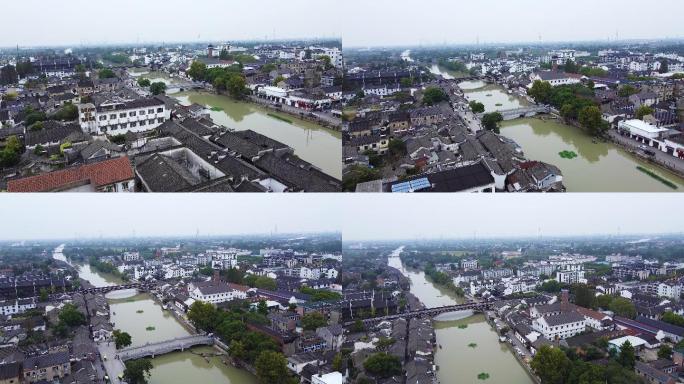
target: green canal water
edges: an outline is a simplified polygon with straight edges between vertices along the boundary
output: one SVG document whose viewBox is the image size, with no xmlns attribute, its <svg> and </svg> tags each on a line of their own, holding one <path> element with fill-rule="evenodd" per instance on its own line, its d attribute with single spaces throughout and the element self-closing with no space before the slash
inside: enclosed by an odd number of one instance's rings
<svg viewBox="0 0 684 384">
<path fill-rule="evenodd" d="M 644 161 L 611 143 L 593 142 L 593 138 L 582 130 L 546 116 L 542 118 L 527 118 L 502 122 L 501 134 L 515 141 L 523 150 L 526 158 L 554 164 L 562 171 L 564 184 L 569 192 L 684 192 L 684 179 L 668 171 Z M 468 99 L 483 102 L 486 111 L 511 109 L 529 105 L 527 101 L 515 95 L 508 94 L 504 89 L 496 85 L 488 85 L 478 81 L 459 84 Z M 637 165 L 646 168 L 677 185 L 676 190 L 638 170 Z M 563 158 L 558 154 L 563 151 L 573 151 L 579 156 L 572 159 Z"/>
<path fill-rule="evenodd" d="M 446 314 L 435 319 L 434 324 L 438 348 L 435 355 L 435 363 L 439 368 L 437 376 L 441 384 L 483 383 L 477 376 L 481 373 L 487 373 L 491 376 L 485 382 L 489 384 L 533 384 L 531 379 L 507 346 L 498 342 L 498 335 L 481 314 L 473 315 L 467 312 Z M 408 268 L 401 262 L 399 256 L 403 250 L 401 246 L 388 257 L 388 265 L 401 271 L 410 281 L 410 291 L 428 308 L 462 303 L 463 299 L 436 285 L 427 278 L 424 272 Z M 469 343 L 476 343 L 477 347 L 473 348 L 469 347 Z"/>
<path fill-rule="evenodd" d="M 210 93 L 193 91 L 174 94 L 173 96 L 183 104 L 197 103 L 215 109 L 210 111 L 211 118 L 217 123 L 236 130 L 245 130 L 249 129 L 286 144 L 294 149 L 296 155 L 314 165 L 333 177 L 341 179 L 342 173 L 342 146 L 341 133 L 334 131 L 313 123 L 296 118 L 286 114 L 278 113 L 268 110 L 251 103 L 236 101 L 229 97 Z M 290 123 L 269 115 L 270 114 L 292 121 Z"/>
</svg>

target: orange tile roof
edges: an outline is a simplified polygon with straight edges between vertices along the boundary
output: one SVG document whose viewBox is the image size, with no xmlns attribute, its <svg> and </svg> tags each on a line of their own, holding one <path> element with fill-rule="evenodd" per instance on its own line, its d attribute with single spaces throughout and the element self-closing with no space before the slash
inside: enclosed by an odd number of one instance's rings
<svg viewBox="0 0 684 384">
<path fill-rule="evenodd" d="M 88 182 L 98 188 L 118 182 L 134 179 L 134 173 L 128 157 L 126 156 L 95 163 L 83 165 L 43 174 L 10 181 L 8 183 L 8 192 L 48 192 L 57 190 L 82 182 Z"/>
</svg>

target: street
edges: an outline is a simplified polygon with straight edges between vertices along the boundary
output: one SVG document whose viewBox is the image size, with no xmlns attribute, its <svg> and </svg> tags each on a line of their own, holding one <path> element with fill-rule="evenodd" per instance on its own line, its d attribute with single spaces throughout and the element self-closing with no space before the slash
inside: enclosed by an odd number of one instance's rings
<svg viewBox="0 0 684 384">
<path fill-rule="evenodd" d="M 119 380 L 119 376 L 123 374 L 125 367 L 124 363 L 120 360 L 116 358 L 117 353 L 115 345 L 113 342 L 101 342 L 97 344 L 99 352 L 107 373 L 112 383 L 126 383 L 123 381 Z"/>
<path fill-rule="evenodd" d="M 652 147 L 646 147 L 656 153 L 655 156 L 652 158 L 654 162 L 675 170 L 679 175 L 684 175 L 684 159 L 680 159 L 669 154 Z M 644 144 L 628 137 L 622 136 L 615 131 L 610 129 L 609 134 L 612 139 L 621 145 L 625 146 L 628 150 L 640 151 L 640 146 Z"/>
</svg>

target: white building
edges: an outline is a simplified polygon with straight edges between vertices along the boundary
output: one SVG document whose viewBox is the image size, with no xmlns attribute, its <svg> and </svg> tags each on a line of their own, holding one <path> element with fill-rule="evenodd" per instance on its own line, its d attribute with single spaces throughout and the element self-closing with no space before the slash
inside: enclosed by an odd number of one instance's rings
<svg viewBox="0 0 684 384">
<path fill-rule="evenodd" d="M 657 295 L 660 297 L 665 297 L 677 300 L 679 300 L 682 292 L 682 286 L 679 284 L 674 284 L 660 283 L 657 287 Z"/>
<path fill-rule="evenodd" d="M 0 302 L 0 314 L 7 316 L 10 315 L 20 314 L 25 312 L 28 310 L 36 308 L 35 300 L 31 298 L 32 299 L 23 299 L 11 300 Z"/>
<path fill-rule="evenodd" d="M 574 311 L 570 311 L 552 315 L 540 317 L 533 320 L 533 329 L 541 333 L 545 337 L 550 340 L 561 339 L 565 339 L 576 335 L 585 331 L 586 327 L 586 321 L 584 316 Z"/>
<path fill-rule="evenodd" d="M 235 284 L 227 283 L 215 280 L 198 283 L 191 283 L 188 287 L 189 296 L 194 299 L 207 303 L 217 304 L 238 299 L 245 299 L 247 296 L 247 287 L 240 286 Z"/>
<path fill-rule="evenodd" d="M 344 384 L 344 376 L 339 372 L 334 372 L 323 374 L 315 374 L 311 376 L 311 384 Z"/>
<path fill-rule="evenodd" d="M 530 88 L 535 81 L 544 81 L 550 83 L 554 87 L 563 85 L 567 85 L 576 84 L 580 83 L 580 79 L 569 75 L 563 72 L 555 71 L 540 71 L 534 73 L 530 75 L 530 81 L 531 79 Z"/>
<path fill-rule="evenodd" d="M 618 129 L 628 131 L 631 138 L 633 138 L 650 146 L 659 147 L 660 143 L 659 139 L 663 133 L 669 131 L 669 129 L 657 127 L 641 120 L 636 119 L 626 120 L 618 122 Z"/>
<path fill-rule="evenodd" d="M 164 102 L 159 99 L 152 97 L 123 102 L 107 103 L 96 106 L 90 103 L 81 104 L 78 106 L 79 114 L 79 120 L 81 128 L 84 132 L 95 135 L 100 135 L 109 134 L 113 135 L 124 134 L 128 132 L 141 132 L 155 129 L 166 121 L 170 119 L 170 111 L 166 109 Z"/>
<path fill-rule="evenodd" d="M 122 259 L 127 262 L 136 261 L 138 261 L 140 258 L 139 252 L 124 252 Z"/>
<path fill-rule="evenodd" d="M 478 260 L 476 259 L 465 259 L 461 260 L 461 268 L 465 270 L 477 269 L 478 267 Z"/>
<path fill-rule="evenodd" d="M 556 280 L 560 283 L 572 284 L 579 283 L 586 283 L 585 272 L 582 264 L 567 264 L 559 267 L 559 269 L 556 273 Z"/>
</svg>

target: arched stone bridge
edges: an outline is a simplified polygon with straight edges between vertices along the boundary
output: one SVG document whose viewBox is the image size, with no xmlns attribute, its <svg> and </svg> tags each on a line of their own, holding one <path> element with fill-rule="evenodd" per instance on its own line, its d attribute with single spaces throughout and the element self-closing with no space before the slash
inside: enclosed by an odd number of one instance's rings
<svg viewBox="0 0 684 384">
<path fill-rule="evenodd" d="M 141 346 L 124 348 L 119 351 L 118 355 L 121 361 L 137 359 L 147 357 L 153 357 L 177 351 L 183 351 L 189 348 L 200 345 L 213 345 L 214 341 L 213 337 L 209 335 L 195 335 L 187 337 L 177 338 L 155 343 L 146 344 Z"/>
<path fill-rule="evenodd" d="M 472 302 L 461 304 L 441 307 L 431 308 L 391 315 L 366 319 L 362 320 L 365 326 L 370 326 L 385 321 L 392 321 L 401 318 L 408 319 L 417 318 L 434 317 L 442 314 L 467 310 L 482 311 L 490 308 L 496 301 L 490 302 Z M 344 324 L 347 326 L 353 325 L 356 321 L 351 321 Z"/>
</svg>

